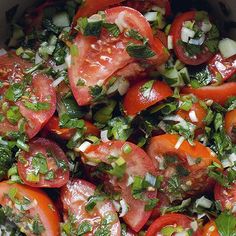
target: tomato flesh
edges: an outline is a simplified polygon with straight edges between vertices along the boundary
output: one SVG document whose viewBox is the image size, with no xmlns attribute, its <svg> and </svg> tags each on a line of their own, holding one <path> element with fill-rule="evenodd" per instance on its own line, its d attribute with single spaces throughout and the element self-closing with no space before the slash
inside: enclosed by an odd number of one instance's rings
<svg viewBox="0 0 236 236">
<path fill-rule="evenodd" d="M 139 82 L 135 84 L 130 88 L 125 96 L 123 106 L 124 104 L 124 110 L 126 114 L 131 116 L 136 114 L 160 101 L 165 99 L 168 97 L 172 96 L 173 92 L 169 86 L 165 83 L 160 81 L 154 81 L 149 90 L 146 90 L 145 87 L 149 82 L 146 80 Z"/>
<path fill-rule="evenodd" d="M 146 202 L 141 199 L 135 199 L 132 194 L 131 190 L 131 186 L 127 186 L 127 183 L 129 176 L 137 176 L 144 177 L 148 173 L 155 174 L 155 169 L 151 160 L 143 150 L 137 146 L 129 142 L 117 141 L 112 141 L 104 143 L 97 145 L 92 145 L 86 149 L 82 156 L 84 162 L 90 162 L 97 159 L 101 162 L 105 163 L 109 163 L 107 158 L 110 156 L 122 157 L 126 164 L 125 172 L 121 179 L 116 179 L 112 176 L 108 176 L 111 181 L 107 181 L 107 185 L 111 184 L 112 191 L 116 190 L 121 194 L 121 198 L 125 200 L 129 207 L 128 212 L 124 215 L 123 219 L 130 227 L 130 228 L 136 232 L 139 232 L 144 225 L 146 223 L 152 212 L 153 211 L 145 211 Z M 145 191 L 144 194 L 148 199 L 156 198 L 156 190 L 152 191 Z M 124 153 L 123 148 L 128 145 L 131 151 L 128 153 Z"/>
<path fill-rule="evenodd" d="M 32 224 L 32 219 L 37 219 L 38 223 L 43 227 L 42 233 L 39 235 L 46 236 L 53 236 L 51 235 L 59 236 L 60 234 L 59 215 L 56 209 L 54 204 L 51 200 L 45 193 L 38 189 L 23 185 L 14 183 L 15 184 L 10 184 L 6 181 L 2 181 L 4 182 L 0 182 L 0 204 L 3 208 L 8 207 L 12 210 L 13 216 L 18 217 L 19 222 L 12 221 L 22 230 L 28 235 L 32 236 L 37 234 L 31 231 L 27 224 Z M 16 193 L 14 198 L 18 200 L 23 203 L 24 201 L 25 210 L 15 208 L 14 203 L 9 197 L 10 192 L 14 192 L 12 191 L 16 192 Z"/>
<path fill-rule="evenodd" d="M 68 217 L 68 213 L 73 214 L 77 227 L 81 224 L 86 221 L 92 225 L 92 229 L 86 235 L 94 235 L 97 230 L 101 227 L 103 221 L 108 217 L 112 218 L 112 222 L 109 223 L 109 231 L 111 236 L 120 236 L 121 229 L 119 219 L 111 202 L 107 200 L 97 201 L 93 209 L 89 211 L 86 210 L 86 206 L 88 199 L 94 195 L 95 193 L 96 186 L 84 180 L 75 179 L 69 181 L 61 190 L 61 195 L 60 195 L 64 210 L 64 220 L 67 221 Z"/>
<path fill-rule="evenodd" d="M 68 182 L 69 178 L 69 164 L 67 159 L 62 149 L 55 143 L 49 140 L 42 138 L 33 141 L 29 144 L 30 148 L 29 152 L 21 152 L 19 156 L 17 166 L 19 175 L 25 184 L 34 187 L 43 187 L 56 188 L 60 187 L 64 185 Z M 40 169 L 40 168 L 44 168 L 45 169 Z M 44 165 L 43 167 L 40 165 Z"/>
<path fill-rule="evenodd" d="M 233 142 L 234 143 L 236 143 L 236 129 L 235 131 L 236 127 L 236 109 L 235 109 L 231 111 L 228 111 L 225 116 L 225 128 L 226 132 L 229 136 Z"/>
<path fill-rule="evenodd" d="M 203 231 L 201 235 L 204 236 L 220 236 L 219 232 L 218 231 L 217 227 L 214 221 L 212 221 L 208 222 L 203 228 Z"/>
</svg>

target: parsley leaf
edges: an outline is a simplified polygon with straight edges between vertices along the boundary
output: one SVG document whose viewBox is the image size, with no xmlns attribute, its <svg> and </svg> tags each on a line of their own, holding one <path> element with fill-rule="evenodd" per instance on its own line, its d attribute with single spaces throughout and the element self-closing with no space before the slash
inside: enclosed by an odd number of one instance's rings
<svg viewBox="0 0 236 236">
<path fill-rule="evenodd" d="M 143 97 L 147 98 L 148 99 L 151 95 L 151 91 L 153 87 L 154 82 L 156 81 L 153 80 L 151 80 L 145 83 L 145 84 L 141 86 L 140 91 L 142 93 Z"/>
<path fill-rule="evenodd" d="M 9 87 L 5 93 L 6 100 L 7 98 L 10 101 L 16 101 L 22 96 L 24 92 L 24 88 L 23 84 L 17 83 L 12 84 L 10 87 Z"/>
<path fill-rule="evenodd" d="M 26 101 L 24 104 L 26 108 L 27 108 L 34 111 L 49 110 L 50 108 L 50 104 L 46 102 L 40 102 L 34 103 Z"/>
<path fill-rule="evenodd" d="M 148 44 L 139 45 L 132 43 L 130 43 L 126 48 L 126 50 L 131 57 L 139 59 L 145 59 L 153 57 L 157 54 L 153 51 L 152 50 Z"/>
<path fill-rule="evenodd" d="M 223 212 L 215 221 L 216 224 L 219 232 L 221 236 L 236 236 L 236 217 L 232 215 L 233 214 L 227 212 Z"/>
<path fill-rule="evenodd" d="M 120 32 L 119 28 L 116 24 L 108 23 L 103 23 L 103 26 L 112 36 L 117 37 L 118 37 L 121 32 Z"/>
</svg>

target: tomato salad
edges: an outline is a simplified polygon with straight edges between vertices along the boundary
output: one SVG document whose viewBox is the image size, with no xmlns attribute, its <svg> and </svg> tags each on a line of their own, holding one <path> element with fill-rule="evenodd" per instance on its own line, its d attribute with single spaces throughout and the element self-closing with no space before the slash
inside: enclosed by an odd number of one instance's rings
<svg viewBox="0 0 236 236">
<path fill-rule="evenodd" d="M 40 5 L 36 5 L 26 10 L 21 20 L 15 21 L 16 6 L 5 13 L 13 31 L 5 49 L 0 49 L 0 235 L 85 236 L 230 236 L 236 235 L 236 47 L 236 40 L 223 37 L 214 15 L 202 8 L 201 1 L 192 1 L 193 5 L 179 0 L 183 8 L 168 0 L 98 0 L 94 1 L 88 0 L 46 0 Z"/>
</svg>

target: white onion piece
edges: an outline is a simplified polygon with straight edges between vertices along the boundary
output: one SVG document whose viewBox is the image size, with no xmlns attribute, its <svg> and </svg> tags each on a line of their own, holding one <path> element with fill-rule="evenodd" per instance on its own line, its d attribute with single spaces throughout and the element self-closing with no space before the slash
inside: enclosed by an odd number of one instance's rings
<svg viewBox="0 0 236 236">
<path fill-rule="evenodd" d="M 65 62 L 68 68 L 71 66 L 71 58 L 72 60 L 71 55 L 67 55 L 65 58 Z"/>
<path fill-rule="evenodd" d="M 223 168 L 231 167 L 232 165 L 231 161 L 229 159 L 225 159 L 221 161 Z"/>
<path fill-rule="evenodd" d="M 92 144 L 90 142 L 86 141 L 82 143 L 79 147 L 74 150 L 78 151 L 85 152 L 87 148 L 91 146 Z"/>
<path fill-rule="evenodd" d="M 126 186 L 128 187 L 129 186 L 134 182 L 134 178 L 131 176 L 129 176 L 127 182 Z"/>
<path fill-rule="evenodd" d="M 35 54 L 35 64 L 38 64 L 42 62 L 43 60 L 40 56 L 38 52 Z"/>
<path fill-rule="evenodd" d="M 102 142 L 109 142 L 110 140 L 108 138 L 108 130 L 102 130 L 100 134 L 100 135 Z"/>
<path fill-rule="evenodd" d="M 189 114 L 190 120 L 193 122 L 198 122 L 198 117 L 197 119 L 196 112 L 194 111 L 190 111 Z"/>
<path fill-rule="evenodd" d="M 191 39 L 189 40 L 189 44 L 196 45 L 202 45 L 204 43 L 205 39 L 205 34 L 203 34 L 200 38 L 196 39 Z"/>
<path fill-rule="evenodd" d="M 66 77 L 62 77 L 62 76 L 58 78 L 52 82 L 52 87 L 57 87 L 65 78 Z"/>
<path fill-rule="evenodd" d="M 143 16 L 148 20 L 146 21 L 152 22 L 156 21 L 157 17 L 157 12 L 148 12 Z"/>
<path fill-rule="evenodd" d="M 219 47 L 218 45 L 220 51 L 224 58 L 228 58 L 235 55 L 236 53 L 236 41 L 233 40 L 228 38 L 227 38 L 220 40 L 219 45 Z M 236 67 L 236 65 L 233 66 Z"/>
<path fill-rule="evenodd" d="M 208 21 L 203 21 L 201 26 L 200 29 L 205 33 L 209 32 L 211 30 L 212 26 L 212 24 Z"/>
<path fill-rule="evenodd" d="M 123 32 L 123 30 L 129 28 L 127 23 L 126 23 L 124 18 L 126 14 L 126 13 L 127 12 L 124 11 L 120 12 L 118 16 L 115 20 L 115 23 L 118 27 L 121 32 Z"/>
<path fill-rule="evenodd" d="M 181 146 L 185 139 L 182 135 L 178 140 L 176 144 L 175 145 L 175 149 L 179 149 L 180 145 Z"/>
<path fill-rule="evenodd" d="M 193 230 L 193 231 L 197 231 L 198 227 L 198 224 L 196 220 L 194 220 L 194 221 L 190 223 L 190 225 Z"/>
<path fill-rule="evenodd" d="M 188 155 L 187 157 L 187 161 L 190 167 L 191 166 L 196 164 L 196 159 L 191 157 Z"/>
<path fill-rule="evenodd" d="M 61 65 L 56 66 L 58 65 L 54 65 L 52 66 L 53 70 L 57 71 L 55 72 L 61 71 L 67 69 L 67 64 L 65 63 Z"/>
<path fill-rule="evenodd" d="M 5 49 L 1 48 L 0 51 L 0 56 L 2 56 L 8 53 L 7 52 Z"/>
<path fill-rule="evenodd" d="M 169 35 L 168 34 L 167 41 L 167 46 L 169 50 L 172 49 L 173 49 L 173 36 Z"/>
<path fill-rule="evenodd" d="M 235 153 L 231 153 L 233 154 L 230 154 L 228 158 L 233 165 L 236 161 L 236 154 Z"/>
<path fill-rule="evenodd" d="M 192 30 L 185 27 L 182 27 L 181 32 L 181 40 L 184 42 L 188 43 L 189 39 L 189 38 L 193 38 L 195 34 L 196 33 Z"/>
<path fill-rule="evenodd" d="M 112 202 L 117 212 L 119 212 L 121 208 L 121 207 L 118 201 L 113 200 Z"/>
<path fill-rule="evenodd" d="M 118 91 L 121 96 L 123 96 L 128 90 L 130 85 L 129 81 L 123 78 L 122 77 L 119 81 L 118 87 Z"/>
<path fill-rule="evenodd" d="M 212 205 L 212 201 L 208 199 L 203 196 L 202 197 L 196 200 L 196 207 L 200 206 L 204 208 L 209 209 Z"/>
<path fill-rule="evenodd" d="M 187 231 L 185 231 L 181 232 L 175 233 L 175 236 L 188 236 L 189 235 Z"/>
<path fill-rule="evenodd" d="M 121 214 L 120 212 L 119 217 L 123 217 L 127 214 L 128 210 L 128 206 L 125 200 L 123 198 L 120 202 L 121 208 Z"/>
</svg>

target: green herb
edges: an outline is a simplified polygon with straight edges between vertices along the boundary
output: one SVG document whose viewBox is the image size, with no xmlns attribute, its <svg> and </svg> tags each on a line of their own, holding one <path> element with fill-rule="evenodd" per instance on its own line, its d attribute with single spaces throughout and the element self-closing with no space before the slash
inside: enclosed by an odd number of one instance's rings
<svg viewBox="0 0 236 236">
<path fill-rule="evenodd" d="M 15 83 L 13 84 L 6 90 L 5 94 L 5 98 L 9 100 L 10 101 L 16 101 L 23 95 L 25 87 L 24 86 L 22 83 Z"/>
<path fill-rule="evenodd" d="M 191 198 L 188 198 L 188 199 L 181 201 L 183 202 L 179 205 L 168 207 L 164 207 L 162 210 L 162 214 L 165 214 L 171 212 L 184 212 L 186 209 L 191 203 Z"/>
<path fill-rule="evenodd" d="M 18 122 L 22 117 L 22 115 L 21 114 L 18 106 L 11 106 L 7 112 L 7 118 L 10 123 L 15 125 L 15 124 L 19 123 Z"/>
<path fill-rule="evenodd" d="M 121 32 L 120 32 L 119 28 L 116 24 L 108 23 L 103 23 L 103 26 L 112 36 L 117 37 L 119 36 Z"/>
<path fill-rule="evenodd" d="M 89 197 L 85 206 L 86 211 L 90 212 L 91 211 L 93 210 L 97 203 L 98 202 L 104 201 L 106 198 L 104 195 L 94 195 Z"/>
<path fill-rule="evenodd" d="M 70 52 L 71 56 L 76 57 L 80 54 L 79 53 L 78 46 L 74 44 L 73 43 L 70 47 Z"/>
<path fill-rule="evenodd" d="M 80 86 L 81 87 L 85 86 L 85 81 L 82 79 L 78 79 L 77 84 L 76 82 L 76 86 Z"/>
<path fill-rule="evenodd" d="M 149 211 L 153 209 L 157 206 L 157 204 L 159 201 L 159 199 L 148 199 L 144 209 L 146 210 L 144 211 Z"/>
<path fill-rule="evenodd" d="M 218 231 L 221 236 L 236 236 L 236 218 L 233 214 L 226 212 L 222 212 L 215 221 Z"/>
<path fill-rule="evenodd" d="M 218 50 L 219 36 L 220 36 L 218 28 L 213 24 L 211 29 L 207 34 L 207 38 L 205 42 L 204 43 L 205 47 L 206 45 L 210 51 L 210 52 L 214 53 Z"/>
<path fill-rule="evenodd" d="M 82 236 L 89 232 L 91 232 L 93 228 L 90 222 L 85 220 L 86 221 L 84 221 L 81 223 L 80 224 L 78 227 L 76 235 L 78 236 Z"/>
<path fill-rule="evenodd" d="M 33 156 L 31 164 L 34 169 L 35 174 L 37 175 L 38 173 L 43 174 L 47 174 L 48 170 L 47 161 L 45 156 L 41 153 L 38 153 L 34 156 Z"/>
<path fill-rule="evenodd" d="M 132 152 L 132 148 L 129 144 L 125 144 L 122 148 L 124 153 L 127 154 L 131 153 Z"/>
<path fill-rule="evenodd" d="M 118 218 L 114 215 L 110 215 L 112 214 L 105 216 L 101 223 L 101 225 L 96 231 L 94 235 L 95 236 L 110 236 L 111 234 L 111 229 L 112 223 Z"/>
<path fill-rule="evenodd" d="M 105 88 L 101 86 L 96 85 L 92 87 L 90 87 L 90 93 L 94 102 L 101 100 L 105 97 Z"/>
<path fill-rule="evenodd" d="M 155 56 L 157 54 L 146 44 L 142 45 L 138 45 L 133 43 L 129 43 L 129 44 L 126 48 L 127 53 L 132 57 L 134 58 L 141 59 L 147 59 Z"/>
<path fill-rule="evenodd" d="M 47 172 L 45 176 L 45 180 L 53 180 L 55 177 L 55 175 L 53 171 L 51 170 Z"/>
<path fill-rule="evenodd" d="M 127 32 L 127 36 L 136 40 L 142 41 L 143 43 L 147 42 L 147 38 L 146 40 L 143 36 L 142 37 L 138 31 L 131 29 Z"/>
<path fill-rule="evenodd" d="M 189 170 L 180 165 L 178 165 L 176 166 L 176 170 L 178 174 L 178 175 L 184 177 L 182 176 L 187 176 L 191 173 L 188 171 Z"/>
<path fill-rule="evenodd" d="M 27 152 L 29 152 L 29 145 L 26 144 L 25 141 L 19 138 L 18 140 L 17 138 L 16 146 L 21 149 Z"/>
<path fill-rule="evenodd" d="M 140 91 L 141 92 L 143 97 L 147 99 L 151 96 L 151 92 L 153 87 L 154 82 L 156 81 L 153 80 L 151 80 L 145 83 L 145 84 L 141 86 Z"/>
<path fill-rule="evenodd" d="M 11 201 L 15 202 L 15 198 L 18 190 L 16 189 L 18 188 L 10 188 L 8 194 L 8 195 L 11 200 Z"/>
<path fill-rule="evenodd" d="M 57 35 L 60 33 L 60 28 L 55 25 L 54 25 L 52 21 L 48 19 L 43 19 L 42 24 L 45 29 L 46 27 L 46 30 L 53 33 Z"/>
<path fill-rule="evenodd" d="M 175 175 L 171 177 L 168 181 L 168 191 L 171 193 L 179 193 L 180 191 L 180 181 L 179 176 Z"/>
<path fill-rule="evenodd" d="M 113 163 L 112 168 L 109 170 L 107 172 L 112 175 L 118 177 L 116 178 L 121 179 L 124 175 L 126 171 L 126 164 L 123 158 L 119 158 L 114 162 Z"/>
<path fill-rule="evenodd" d="M 34 111 L 49 110 L 50 108 L 50 103 L 46 102 L 40 102 L 34 103 L 26 101 L 27 102 L 24 102 L 25 107 L 29 109 Z"/>
<path fill-rule="evenodd" d="M 85 125 L 85 124 L 84 120 L 75 118 L 71 118 L 68 114 L 64 113 L 60 118 L 59 125 L 60 127 L 65 128 L 71 128 L 84 129 Z"/>
<path fill-rule="evenodd" d="M 32 225 L 32 232 L 36 235 L 41 235 L 45 230 L 45 229 L 40 219 L 39 220 L 39 216 L 38 216 L 34 218 Z"/>
<path fill-rule="evenodd" d="M 95 121 L 103 124 L 110 120 L 111 120 L 112 116 L 112 114 L 116 106 L 117 102 L 114 100 L 112 100 L 110 99 L 105 106 L 100 109 L 95 113 L 93 117 Z"/>
<path fill-rule="evenodd" d="M 210 84 L 213 79 L 213 78 L 208 68 L 208 67 L 205 68 L 195 73 L 190 74 L 190 79 L 191 79 L 190 83 L 193 88 L 197 88 L 205 86 L 209 84 Z"/>
</svg>

